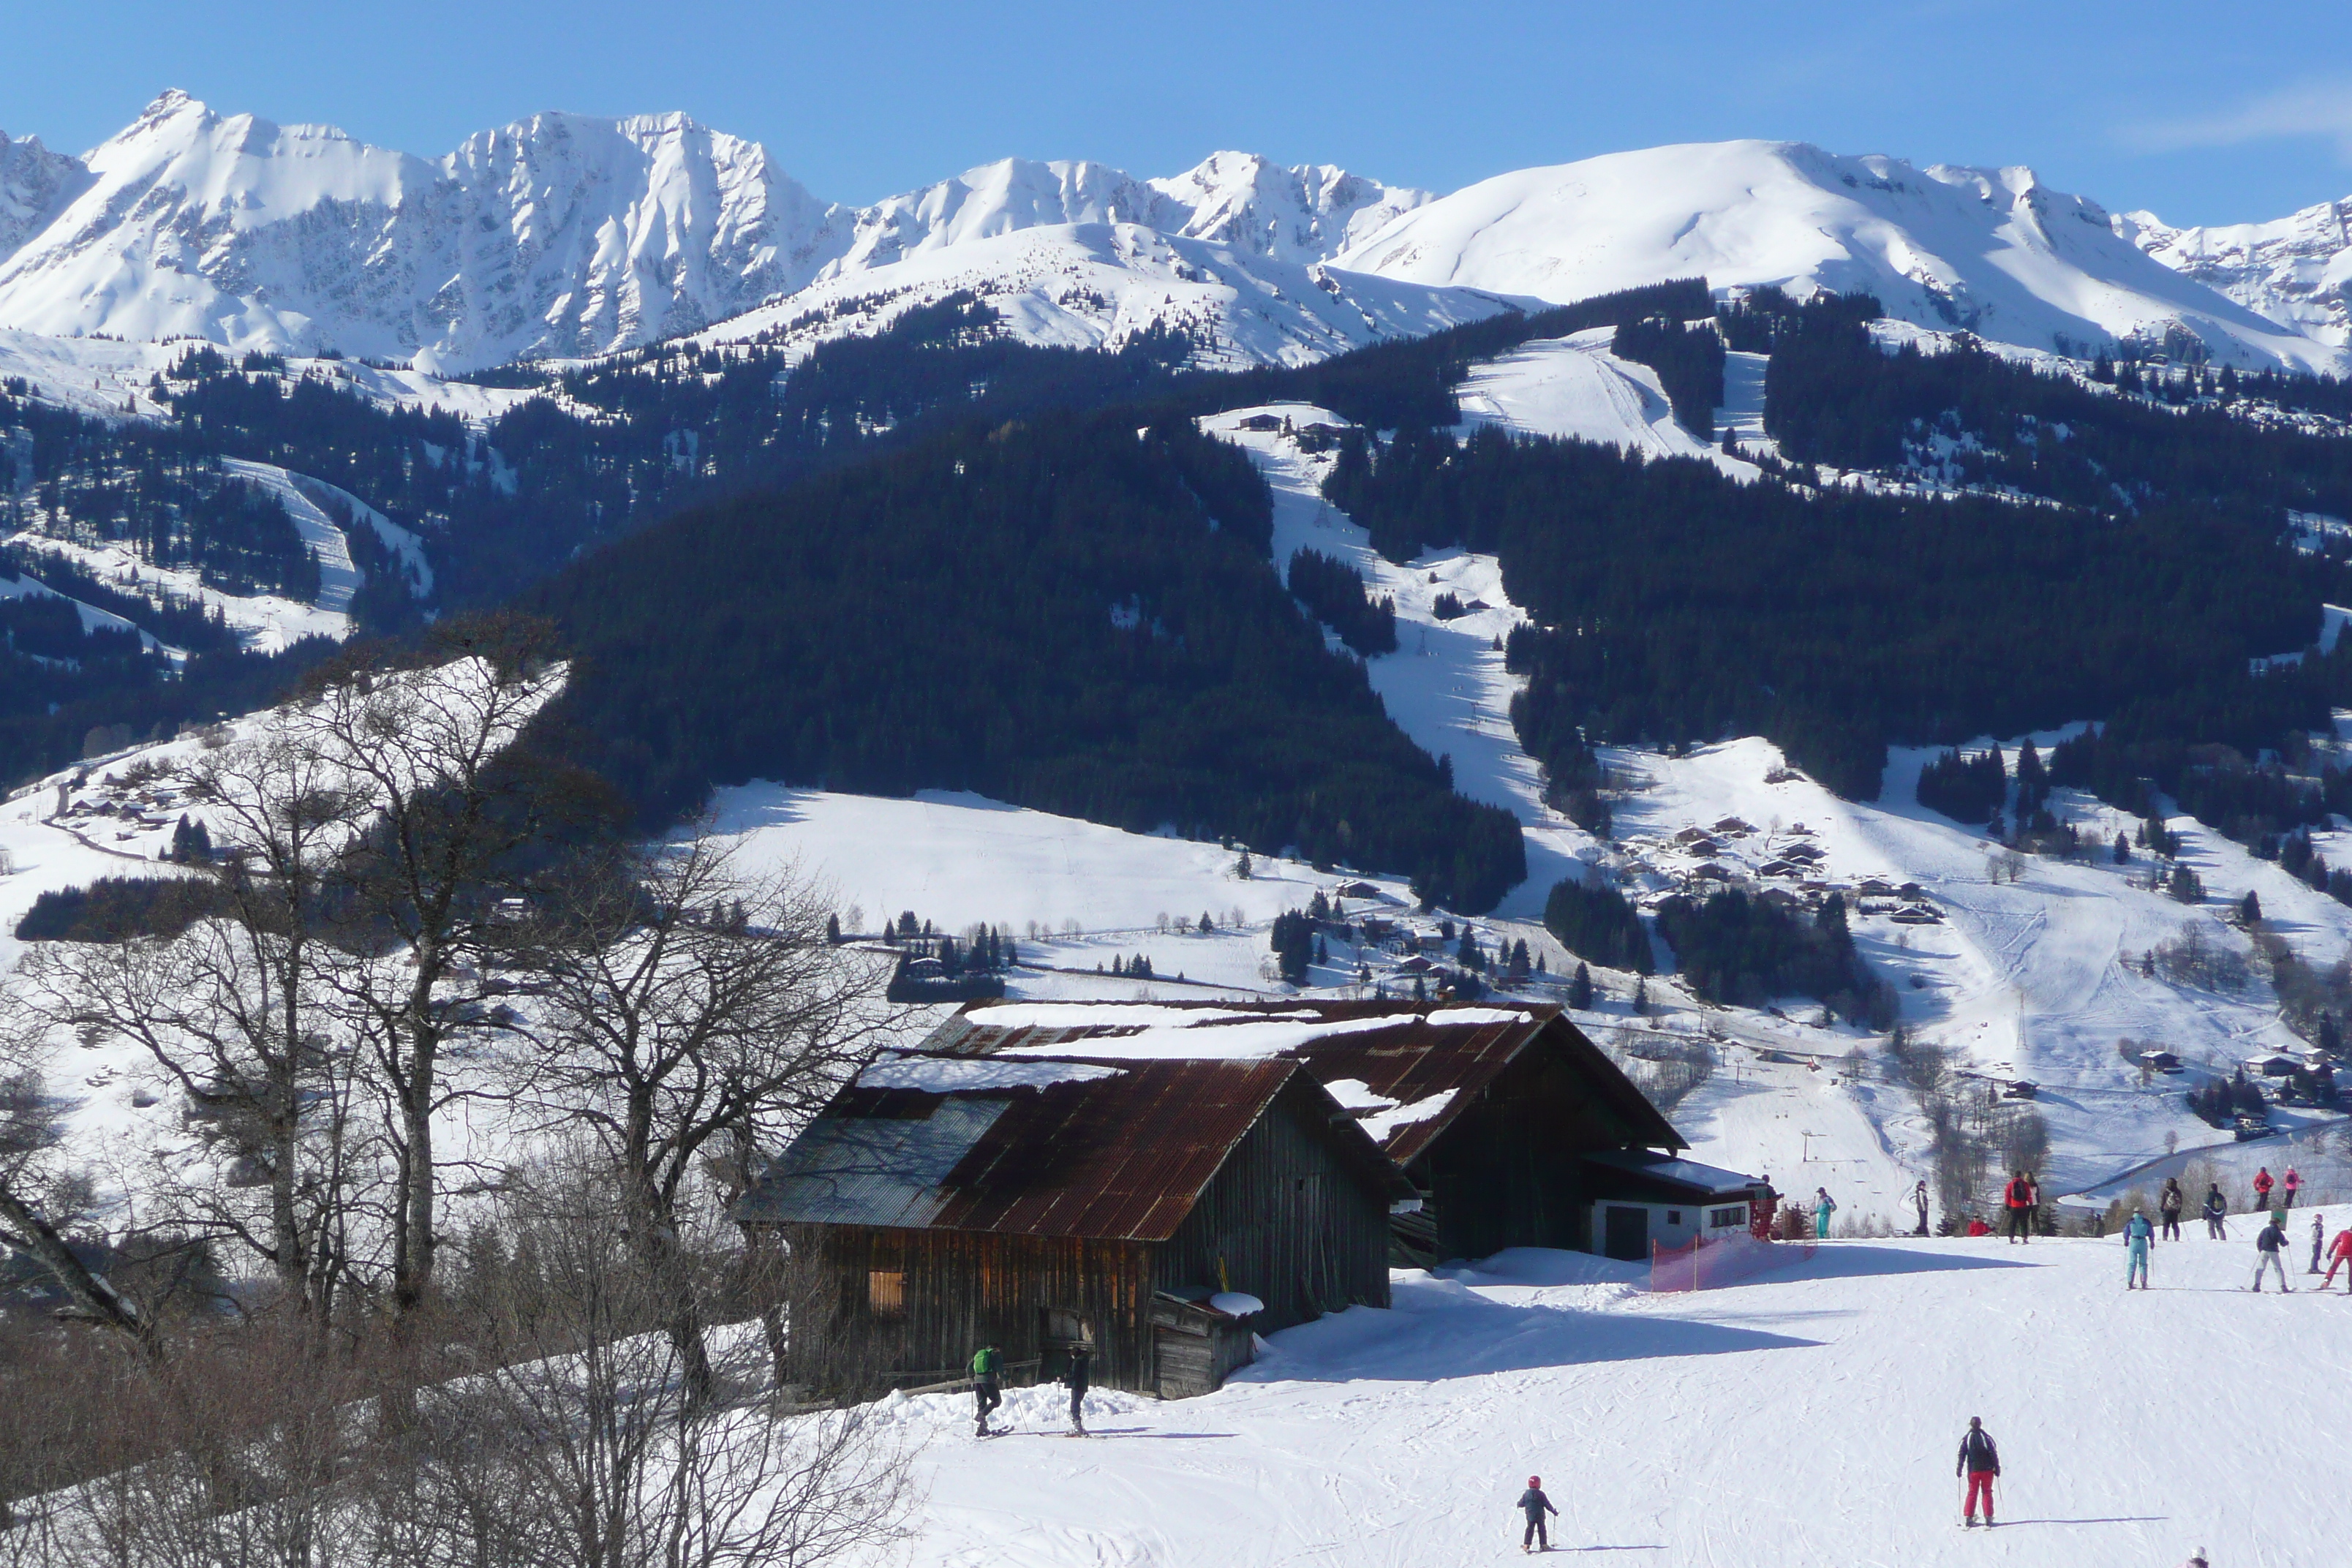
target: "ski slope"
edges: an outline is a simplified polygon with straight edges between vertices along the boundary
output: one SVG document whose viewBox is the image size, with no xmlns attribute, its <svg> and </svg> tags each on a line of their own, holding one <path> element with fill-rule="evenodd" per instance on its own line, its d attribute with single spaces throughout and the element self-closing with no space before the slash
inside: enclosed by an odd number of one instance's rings
<svg viewBox="0 0 2352 1568">
<path fill-rule="evenodd" d="M 1223 1568 L 1330 1563 L 1452 1568 L 1517 1556 L 1519 1488 L 1538 1473 L 1559 1508 L 1553 1547 L 1597 1561 L 1760 1568 L 1997 1563 L 2090 1568 L 2168 1568 L 2203 1545 L 2220 1568 L 2333 1562 L 2352 1506 L 2331 1467 L 2301 1453 L 2336 1429 L 2347 1355 L 2343 1301 L 2244 1293 L 2253 1254 L 2242 1237 L 2158 1246 L 2149 1292 L 2123 1293 L 2124 1249 L 2114 1240 L 1832 1242 L 1739 1286 L 1692 1295 L 1648 1295 L 1641 1267 L 1535 1249 L 1503 1254 L 1480 1270 L 1395 1273 L 1391 1310 L 1358 1309 L 1273 1336 L 1267 1352 L 1215 1394 L 1168 1405 L 1110 1393 L 1089 1395 L 1091 1438 L 1064 1439 L 1056 1389 L 1012 1392 L 1005 1411 L 1015 1435 L 975 1442 L 967 1398 L 898 1398 L 880 1407 L 918 1439 L 924 1500 L 909 1559 L 949 1568 L 1215 1563 Z M 2004 1459 L 1997 1531 L 1963 1531 L 1952 1466 L 1969 1415 L 1982 1416 Z"/>
<path fill-rule="evenodd" d="M 1609 349 L 1615 329 L 1599 327 L 1559 339 L 1531 342 L 1506 355 L 1477 364 L 1457 392 L 1465 426 L 1494 425 L 1516 434 L 1581 439 L 1612 445 L 1653 458 L 1694 458 L 1710 460 L 1736 478 L 1752 479 L 1759 472 L 1755 464 L 1729 457 L 1677 423 L 1654 369 L 1617 358 Z M 1762 429 L 1763 354 L 1734 354 L 1725 374 L 1727 404 L 1717 420 L 1738 432 Z"/>
</svg>

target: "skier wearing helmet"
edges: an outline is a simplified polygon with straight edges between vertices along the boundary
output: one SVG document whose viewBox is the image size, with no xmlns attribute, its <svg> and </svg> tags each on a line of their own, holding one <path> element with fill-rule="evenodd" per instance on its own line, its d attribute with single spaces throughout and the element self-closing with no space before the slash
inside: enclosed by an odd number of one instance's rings
<svg viewBox="0 0 2352 1568">
<path fill-rule="evenodd" d="M 1550 1502 L 1542 1489 L 1540 1476 L 1529 1476 L 1526 1490 L 1516 1505 L 1525 1513 L 1526 1524 L 1522 1545 L 1523 1553 L 1534 1550 L 1549 1551 L 1546 1518 L 1547 1513 L 1556 1516 L 1559 1511 Z"/>
</svg>

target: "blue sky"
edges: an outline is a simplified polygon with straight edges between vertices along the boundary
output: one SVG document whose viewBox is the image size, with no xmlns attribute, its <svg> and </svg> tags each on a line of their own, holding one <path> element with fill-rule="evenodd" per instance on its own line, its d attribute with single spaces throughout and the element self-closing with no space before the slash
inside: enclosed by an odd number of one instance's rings
<svg viewBox="0 0 2352 1568">
<path fill-rule="evenodd" d="M 1923 163 L 2032 163 L 2054 185 L 2183 223 L 2258 219 L 2352 192 L 2352 32 L 2344 5 L 1890 0 L 1878 4 L 1532 4 L 1506 0 L 1471 5 L 1200 1 L 1186 5 L 1026 3 L 648 4 L 310 0 L 301 5 L 12 1 L 0 32 L 0 128 L 78 152 L 112 133 L 162 87 L 179 86 L 224 111 L 334 123 L 366 140 L 432 155 L 472 132 L 551 107 L 607 115 L 675 109 L 768 144 L 781 164 L 823 197 L 863 203 L 1003 155 L 1095 158 L 1142 174 L 1171 174 L 1224 146 L 1444 190 L 1506 169 L 1669 142 L 1749 135 L 1811 140 L 1845 153 L 1887 152 Z"/>
</svg>

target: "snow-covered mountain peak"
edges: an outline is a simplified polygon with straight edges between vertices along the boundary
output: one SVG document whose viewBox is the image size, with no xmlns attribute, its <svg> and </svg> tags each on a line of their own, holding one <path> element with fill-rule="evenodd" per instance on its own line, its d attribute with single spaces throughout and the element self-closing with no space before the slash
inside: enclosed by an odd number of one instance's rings
<svg viewBox="0 0 2352 1568">
<path fill-rule="evenodd" d="M 1335 264 L 1423 282 L 1463 284 L 1563 301 L 1677 276 L 1706 276 L 1717 287 L 1768 284 L 1875 294 L 1892 315 L 1936 329 L 1963 328 L 2021 346 L 2085 354 L 2126 339 L 2198 350 L 2222 363 L 2342 370 L 2346 357 L 2158 263 L 2116 234 L 2105 208 L 2044 185 L 2030 169 L 1922 168 L 1886 155 L 1846 156 L 1798 142 L 1740 141 L 1658 147 L 1496 176 L 1406 213 L 1340 251 Z"/>
<path fill-rule="evenodd" d="M 1178 232 L 1275 259 L 1301 262 L 1328 259 L 1357 235 L 1372 232 L 1399 215 L 1434 199 L 1431 192 L 1386 185 L 1330 165 L 1282 166 L 1256 153 L 1217 152 L 1183 174 L 1148 182 L 1154 192 L 1187 215 Z"/>
<path fill-rule="evenodd" d="M 2161 263 L 2210 287 L 2267 318 L 2337 347 L 2352 346 L 2352 197 L 2307 206 L 2284 218 L 2269 222 L 2176 228 L 2146 210 L 2121 215 L 2112 221 L 2116 233 Z"/>
</svg>

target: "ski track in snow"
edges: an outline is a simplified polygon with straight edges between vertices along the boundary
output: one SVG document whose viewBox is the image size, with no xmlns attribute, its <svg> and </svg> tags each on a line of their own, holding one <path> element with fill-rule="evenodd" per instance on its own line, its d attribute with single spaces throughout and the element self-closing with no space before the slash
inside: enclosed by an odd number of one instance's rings
<svg viewBox="0 0 2352 1568">
<path fill-rule="evenodd" d="M 958 1565 L 1367 1563 L 1444 1568 L 1517 1555 L 1519 1487 L 1538 1473 L 1558 1507 L 1553 1547 L 1601 1561 L 1769 1568 L 1974 1563 L 2151 1568 L 2210 1545 L 2220 1564 L 2315 1564 L 2352 1521 L 2352 1504 L 2326 1464 L 2269 1460 L 2291 1436 L 2331 1432 L 2348 1358 L 2335 1323 L 2352 1306 L 2308 1295 L 2297 1252 L 2294 1298 L 2245 1294 L 2253 1252 L 2246 1237 L 2158 1245 L 2149 1291 L 2123 1294 L 2124 1249 L 2116 1240 L 1833 1242 L 1739 1285 L 1695 1295 L 1648 1296 L 1640 1267 L 1534 1249 L 1504 1254 L 1481 1270 L 1395 1274 L 1392 1310 L 1358 1309 L 1273 1336 L 1269 1352 L 1213 1395 L 1169 1405 L 1111 1393 L 1089 1396 L 1091 1439 L 1064 1440 L 1057 1389 L 1012 1391 L 1009 1439 L 973 1442 L 967 1398 L 898 1397 L 876 1408 L 925 1442 L 918 1465 L 926 1497 L 912 1560 Z M 2002 1451 L 1998 1531 L 1962 1531 L 1953 1457 L 1969 1415 L 1981 1415 Z M 2149 1358 L 2146 1347 L 2193 1345 L 2204 1377 Z"/>
</svg>

